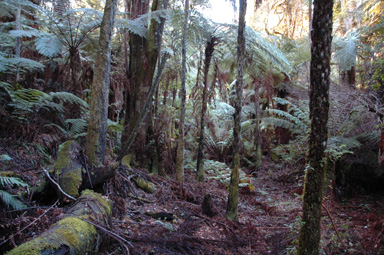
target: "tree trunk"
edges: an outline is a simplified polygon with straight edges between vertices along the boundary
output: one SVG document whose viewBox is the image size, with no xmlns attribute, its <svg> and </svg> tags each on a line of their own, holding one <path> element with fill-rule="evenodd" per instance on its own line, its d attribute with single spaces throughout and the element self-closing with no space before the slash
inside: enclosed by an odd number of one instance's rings
<svg viewBox="0 0 384 255">
<path fill-rule="evenodd" d="M 89 190 L 85 190 L 75 204 L 70 209 L 65 218 L 56 223 L 49 229 L 39 236 L 15 248 L 7 253 L 8 255 L 33 254 L 51 254 L 55 255 L 64 254 L 93 254 L 97 247 L 98 235 L 95 226 L 85 221 L 92 219 L 98 225 L 104 225 L 104 223 L 111 215 L 111 204 L 100 195 Z"/>
<path fill-rule="evenodd" d="M 147 35 L 145 38 L 133 33 L 130 34 L 130 47 L 129 80 L 129 88 L 127 88 L 126 105 L 126 115 L 123 134 L 122 137 L 122 144 L 124 144 L 137 122 L 151 87 L 156 66 L 160 50 L 162 35 L 165 22 L 165 18 L 160 18 L 160 21 L 156 19 L 151 19 Z M 148 116 L 144 121 L 134 145 L 136 160 L 143 165 L 146 160 L 147 150 L 145 146 L 147 143 L 146 138 L 148 129 L 150 126 L 150 119 Z M 133 1 L 134 3 L 130 10 L 134 12 L 135 17 L 148 11 L 148 1 Z M 155 11 L 165 9 L 169 0 L 153 0 L 151 11 Z"/>
<path fill-rule="evenodd" d="M 310 126 L 309 143 L 307 158 L 307 164 L 304 188 L 303 201 L 303 211 L 302 220 L 303 224 L 300 231 L 298 251 L 298 255 L 319 255 L 321 214 L 326 168 L 326 164 L 324 156 L 324 150 L 326 150 L 328 130 L 327 126 L 329 106 L 330 62 L 331 53 L 332 31 L 333 0 L 314 0 L 314 7 L 311 54 L 310 87 L 310 118 L 311 122 Z"/>
<path fill-rule="evenodd" d="M 187 40 L 188 26 L 189 4 L 189 0 L 185 0 L 184 13 L 184 25 L 183 29 L 182 48 L 182 60 L 181 83 L 181 102 L 180 117 L 179 132 L 177 152 L 176 159 L 176 180 L 181 183 L 185 182 L 184 181 L 184 128 L 185 114 L 186 92 L 186 87 L 185 83 L 186 83 L 186 63 L 187 55 L 186 57 Z"/>
<path fill-rule="evenodd" d="M 90 164 L 94 166 L 99 166 L 104 165 L 105 157 L 108 108 L 108 100 L 110 81 L 111 44 L 111 40 L 115 16 L 117 4 L 117 0 L 107 0 L 106 3 L 102 22 L 100 30 L 100 36 L 99 43 L 100 51 L 97 57 L 95 67 L 91 93 L 90 113 L 86 143 L 86 153 Z"/>
<path fill-rule="evenodd" d="M 255 129 L 255 138 L 254 143 L 256 154 L 256 168 L 259 168 L 262 164 L 261 142 L 260 122 L 260 103 L 259 96 L 260 82 L 256 80 L 255 81 Z"/>
<path fill-rule="evenodd" d="M 207 43 L 205 50 L 204 74 L 203 80 L 204 86 L 202 96 L 202 105 L 200 125 L 200 137 L 198 150 L 197 165 L 197 169 L 196 180 L 199 182 L 204 182 L 204 178 L 205 174 L 203 163 L 205 142 L 204 140 L 205 118 L 207 108 L 208 94 L 207 96 L 208 90 L 208 77 L 209 69 L 212 57 L 214 50 L 214 48 L 217 43 L 218 38 L 212 35 L 210 39 Z"/>
<path fill-rule="evenodd" d="M 226 218 L 231 221 L 238 221 L 238 208 L 239 190 L 238 186 L 239 182 L 239 175 L 240 161 L 239 154 L 241 138 L 241 121 L 242 99 L 244 69 L 245 38 L 244 34 L 245 26 L 245 18 L 247 2 L 246 0 L 240 0 L 239 20 L 238 27 L 237 66 L 236 96 L 234 100 L 235 111 L 234 116 L 233 143 L 233 151 L 234 157 L 233 168 L 231 173 L 231 177 L 226 212 Z"/>
<path fill-rule="evenodd" d="M 356 78 L 355 66 L 352 66 L 350 70 L 342 71 L 340 71 L 339 76 L 339 81 L 340 85 L 347 86 L 351 86 L 349 87 L 355 88 L 356 84 Z"/>
</svg>

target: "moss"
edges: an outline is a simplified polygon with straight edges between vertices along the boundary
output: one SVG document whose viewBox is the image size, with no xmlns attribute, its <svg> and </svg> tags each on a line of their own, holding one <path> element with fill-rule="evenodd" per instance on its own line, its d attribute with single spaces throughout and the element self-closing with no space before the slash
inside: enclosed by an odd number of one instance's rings
<svg viewBox="0 0 384 255">
<path fill-rule="evenodd" d="M 58 155 L 57 161 L 54 167 L 55 172 L 59 177 L 59 183 L 64 192 L 74 197 L 79 197 L 79 192 L 78 190 L 82 182 L 82 168 L 81 164 L 76 161 L 76 156 L 80 147 L 76 142 L 69 140 L 71 141 L 67 141 L 60 145 Z"/>
<path fill-rule="evenodd" d="M 82 182 L 82 170 L 81 166 L 78 167 L 74 169 L 71 169 L 67 171 L 64 168 L 60 178 L 60 185 L 63 190 L 68 194 L 74 197 L 78 197 L 79 195 L 79 188 Z"/>
<path fill-rule="evenodd" d="M 105 198 L 104 198 L 99 194 L 91 190 L 84 190 L 82 193 L 82 197 L 85 197 L 96 200 L 103 206 L 106 211 L 106 215 L 109 216 L 112 214 L 112 210 L 110 201 Z"/>
<path fill-rule="evenodd" d="M 137 177 L 135 181 L 136 185 L 141 189 L 148 193 L 153 193 L 153 188 L 151 184 L 143 179 L 139 177 Z"/>
<path fill-rule="evenodd" d="M 16 173 L 13 171 L 1 171 L 0 174 L 0 176 L 5 177 L 18 177 Z"/>
<path fill-rule="evenodd" d="M 132 160 L 132 155 L 130 154 L 126 155 L 122 158 L 122 165 L 124 165 L 128 167 L 129 168 L 130 168 L 131 158 Z"/>
<path fill-rule="evenodd" d="M 63 246 L 68 246 L 71 251 L 70 254 L 85 254 L 92 250 L 94 237 L 97 233 L 94 226 L 74 217 L 66 217 L 54 225 L 46 232 L 41 235 L 41 236 L 34 239 L 19 246 L 7 253 L 7 255 L 39 255 L 45 251 L 52 251 Z"/>
</svg>

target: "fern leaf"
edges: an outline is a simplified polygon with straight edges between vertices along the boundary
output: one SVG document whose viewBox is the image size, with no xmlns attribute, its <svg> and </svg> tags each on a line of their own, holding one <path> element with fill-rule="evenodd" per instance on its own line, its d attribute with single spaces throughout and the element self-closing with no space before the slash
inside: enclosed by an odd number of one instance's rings
<svg viewBox="0 0 384 255">
<path fill-rule="evenodd" d="M 68 133 L 70 137 L 76 138 L 81 134 L 85 133 L 87 130 L 88 124 L 86 120 L 80 119 L 67 119 L 65 122 L 68 124 L 70 124 L 70 128 Z"/>
<path fill-rule="evenodd" d="M 15 38 L 19 37 L 23 37 L 30 38 L 37 37 L 41 35 L 41 32 L 39 30 L 35 29 L 31 29 L 29 30 L 13 30 L 9 31 L 10 36 Z"/>
<path fill-rule="evenodd" d="M 19 178 L 17 177 L 6 177 L 0 176 L 0 186 L 4 187 L 8 185 L 12 186 L 14 185 L 24 187 L 28 187 L 29 185 L 27 184 Z"/>
<path fill-rule="evenodd" d="M 14 197 L 14 196 L 7 192 L 3 190 L 0 190 L 0 197 L 6 205 L 11 207 L 15 209 L 16 210 L 21 210 L 27 207 L 26 206 L 26 205 Z"/>
<path fill-rule="evenodd" d="M 37 39 L 36 38 L 35 44 L 37 51 L 41 54 L 45 56 L 50 58 L 56 56 L 60 54 L 63 48 L 63 44 L 61 42 L 57 37 L 53 36 L 44 36 Z"/>
<path fill-rule="evenodd" d="M 5 58 L 1 56 L 0 57 L 0 72 L 6 73 L 8 72 L 12 72 L 16 70 L 18 67 L 20 71 L 24 73 L 33 71 L 39 69 L 44 69 L 45 66 L 39 62 L 30 59 L 22 58 Z"/>
<path fill-rule="evenodd" d="M 76 104 L 84 108 L 84 109 L 88 109 L 89 107 L 87 103 L 82 99 L 78 97 L 71 93 L 67 92 L 51 92 L 50 95 L 53 98 L 58 100 L 61 102 L 65 103 Z"/>
</svg>

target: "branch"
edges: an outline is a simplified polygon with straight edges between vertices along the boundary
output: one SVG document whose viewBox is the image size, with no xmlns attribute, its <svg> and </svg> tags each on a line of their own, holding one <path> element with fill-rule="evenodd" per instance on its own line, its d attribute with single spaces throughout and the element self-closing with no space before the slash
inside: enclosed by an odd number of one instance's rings
<svg viewBox="0 0 384 255">
<path fill-rule="evenodd" d="M 46 174 L 49 179 L 59 190 L 62 194 L 71 199 L 75 201 L 77 201 L 77 199 L 71 196 L 62 190 L 59 184 L 53 180 L 50 176 L 48 172 L 44 167 L 43 170 L 45 174 Z"/>
<path fill-rule="evenodd" d="M 22 229 L 16 232 L 16 234 L 11 235 L 8 239 L 4 240 L 0 245 L 1 246 L 10 240 L 14 236 L 19 234 L 32 225 L 33 225 L 52 209 L 59 201 L 58 199 L 51 207 L 44 211 L 44 213 L 43 213 L 29 224 Z M 45 168 L 44 170 L 46 171 Z"/>
<path fill-rule="evenodd" d="M 331 221 L 332 225 L 335 230 L 338 237 L 341 243 L 346 251 L 347 254 L 351 254 L 350 253 L 348 249 L 344 243 L 339 233 L 338 229 L 337 229 L 332 217 L 329 211 L 326 206 L 322 203 L 322 207 L 324 208 L 328 215 Z"/>
</svg>

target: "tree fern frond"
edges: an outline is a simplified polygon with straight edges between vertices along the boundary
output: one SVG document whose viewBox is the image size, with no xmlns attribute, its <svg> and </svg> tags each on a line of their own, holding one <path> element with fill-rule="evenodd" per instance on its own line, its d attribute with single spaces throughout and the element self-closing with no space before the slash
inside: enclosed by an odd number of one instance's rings
<svg viewBox="0 0 384 255">
<path fill-rule="evenodd" d="M 16 70 L 16 68 L 19 68 L 19 72 L 20 71 L 24 73 L 33 71 L 37 69 L 44 69 L 45 66 L 39 62 L 30 59 L 24 58 L 5 58 L 1 56 L 0 57 L 0 72 L 6 73 L 8 72 L 12 72 Z"/>
<path fill-rule="evenodd" d="M 0 17 L 5 17 L 12 18 L 14 14 L 14 8 L 11 8 L 5 1 L 1 1 L 0 4 Z"/>
<path fill-rule="evenodd" d="M 216 115 L 225 118 L 232 118 L 235 111 L 234 107 L 224 102 L 218 102 L 216 105 L 215 111 L 214 109 Z"/>
<path fill-rule="evenodd" d="M 267 128 L 268 126 L 279 127 L 287 129 L 291 131 L 292 133 L 297 134 L 304 134 L 304 135 L 308 133 L 308 130 L 303 130 L 293 123 L 287 120 L 274 117 L 266 117 L 261 119 L 261 129 Z"/>
<path fill-rule="evenodd" d="M 0 190 L 0 197 L 6 205 L 11 207 L 15 209 L 16 210 L 21 210 L 27 207 L 26 206 L 26 205 L 17 199 L 12 195 L 6 191 L 2 190 Z"/>
<path fill-rule="evenodd" d="M 57 37 L 53 36 L 42 36 L 44 37 L 37 38 L 35 41 L 35 45 L 38 52 L 43 55 L 50 58 L 56 56 L 60 54 L 64 46 L 60 40 Z"/>
<path fill-rule="evenodd" d="M 342 37 L 343 38 L 337 37 L 333 40 L 333 45 L 335 49 L 333 56 L 334 57 L 336 62 L 340 69 L 340 71 L 347 71 L 351 69 L 352 67 L 356 65 L 357 48 L 358 48 L 360 37 L 359 33 L 356 31 L 351 31 L 347 33 Z"/>
<path fill-rule="evenodd" d="M 33 89 L 21 89 L 17 90 L 12 93 L 13 97 L 16 101 L 24 101 L 30 103 L 36 103 L 40 102 L 42 98 L 46 96 L 47 94 L 39 90 Z"/>
<path fill-rule="evenodd" d="M 71 137 L 75 138 L 79 137 L 80 134 L 86 133 L 88 125 L 87 121 L 83 119 L 68 119 L 64 121 L 68 124 L 70 124 L 70 128 L 68 134 Z"/>
<path fill-rule="evenodd" d="M 88 109 L 89 107 L 89 105 L 82 99 L 71 93 L 67 92 L 51 92 L 50 95 L 52 98 L 56 99 L 61 102 L 64 103 L 76 104 L 84 108 L 84 109 Z"/>
<path fill-rule="evenodd" d="M 148 32 L 146 20 L 141 17 L 140 17 L 133 20 L 127 19 L 116 19 L 115 22 L 115 26 L 118 28 L 125 28 L 129 30 L 130 32 L 138 35 L 145 38 L 146 37 Z"/>
<path fill-rule="evenodd" d="M 357 137 L 343 137 L 339 136 L 337 137 L 332 137 L 328 139 L 328 148 L 333 148 L 338 147 L 344 145 L 346 150 L 351 150 L 358 149 L 360 148 L 362 144 L 355 138 Z"/>
<path fill-rule="evenodd" d="M 37 37 L 41 35 L 41 31 L 40 31 L 36 29 L 31 28 L 28 30 L 13 30 L 9 31 L 10 36 L 15 38 L 18 37 L 23 37 L 30 38 Z"/>
<path fill-rule="evenodd" d="M 305 130 L 307 130 L 309 126 L 305 123 L 299 118 L 295 116 L 294 115 L 284 111 L 276 109 L 269 109 L 268 111 L 276 115 L 281 118 L 283 118 L 292 123 L 296 125 L 298 129 Z"/>
</svg>

